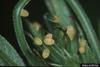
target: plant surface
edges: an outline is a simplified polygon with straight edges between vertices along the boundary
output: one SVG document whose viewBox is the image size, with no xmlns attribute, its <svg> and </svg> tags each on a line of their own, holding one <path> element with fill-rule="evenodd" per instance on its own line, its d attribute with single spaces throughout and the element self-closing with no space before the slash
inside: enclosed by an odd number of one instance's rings
<svg viewBox="0 0 100 67">
<path fill-rule="evenodd" d="M 99 50 L 100 45 L 99 34 L 97 37 L 97 35 L 93 28 L 90 20 L 78 0 L 43 0 L 45 3 L 48 9 L 48 12 L 43 15 L 44 21 L 43 20 L 44 25 L 36 21 L 34 22 L 28 19 L 29 13 L 26 9 L 24 9 L 30 1 L 31 0 L 19 0 L 15 7 L 13 11 L 13 20 L 14 28 L 18 44 L 20 48 L 28 63 L 26 64 L 20 56 L 7 40 L 2 36 L 0 34 L 0 65 L 3 66 L 49 66 L 56 66 L 65 67 L 63 66 L 70 67 L 68 66 L 78 67 L 83 63 L 100 63 L 100 48 Z M 23 24 L 26 24 L 26 29 L 25 30 Z M 99 26 L 98 28 L 98 32 L 100 35 Z M 24 23 L 22 23 L 23 21 Z M 45 24 L 45 28 L 44 26 Z"/>
</svg>

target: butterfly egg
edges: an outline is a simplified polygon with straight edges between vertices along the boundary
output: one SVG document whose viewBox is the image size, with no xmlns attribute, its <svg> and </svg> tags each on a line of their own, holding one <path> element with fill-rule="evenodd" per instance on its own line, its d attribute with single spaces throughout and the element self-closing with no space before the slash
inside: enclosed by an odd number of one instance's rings
<svg viewBox="0 0 100 67">
<path fill-rule="evenodd" d="M 41 25 L 37 22 L 35 22 L 32 24 L 34 29 L 37 31 L 39 31 L 39 30 L 41 27 Z"/>
<path fill-rule="evenodd" d="M 50 33 L 49 33 L 44 37 L 47 38 L 52 38 L 54 36 Z"/>
<path fill-rule="evenodd" d="M 68 26 L 67 29 L 66 34 L 69 36 L 70 40 L 73 40 L 76 34 L 76 29 L 72 26 Z"/>
<path fill-rule="evenodd" d="M 35 37 L 33 40 L 35 45 L 42 45 L 42 41 L 39 37 Z"/>
<path fill-rule="evenodd" d="M 85 52 L 85 47 L 80 47 L 79 49 L 79 53 L 82 54 L 86 53 Z"/>
<path fill-rule="evenodd" d="M 80 47 L 85 47 L 87 45 L 87 41 L 83 38 L 79 38 L 79 43 Z"/>
<path fill-rule="evenodd" d="M 53 22 L 56 23 L 60 22 L 59 21 L 59 17 L 58 16 L 54 16 L 53 18 Z"/>
<path fill-rule="evenodd" d="M 23 9 L 22 8 L 20 15 L 20 16 L 24 17 L 28 17 L 29 16 L 29 12 L 27 10 Z"/>
<path fill-rule="evenodd" d="M 62 37 L 64 36 L 64 32 L 60 31 L 61 38 Z"/>
<path fill-rule="evenodd" d="M 45 48 L 42 53 L 42 57 L 45 59 L 49 57 L 50 53 L 50 50 L 47 48 Z"/>
<path fill-rule="evenodd" d="M 44 41 L 45 45 L 53 45 L 55 43 L 54 39 L 50 38 L 44 38 Z"/>
</svg>

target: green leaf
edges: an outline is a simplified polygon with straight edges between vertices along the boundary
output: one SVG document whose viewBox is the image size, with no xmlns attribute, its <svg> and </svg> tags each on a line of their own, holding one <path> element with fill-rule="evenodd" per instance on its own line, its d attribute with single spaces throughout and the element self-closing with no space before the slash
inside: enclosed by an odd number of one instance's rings
<svg viewBox="0 0 100 67">
<path fill-rule="evenodd" d="M 84 32 L 85 32 L 87 38 L 91 48 L 92 48 L 93 52 L 96 54 L 96 58 L 97 56 L 99 63 L 100 61 L 100 54 L 99 45 L 100 43 L 96 34 L 90 20 L 84 10 L 79 2 L 80 1 L 74 0 L 66 0 L 66 1 L 72 9 L 76 15 L 78 19 L 79 20 Z"/>
<path fill-rule="evenodd" d="M 15 66 L 15 65 L 20 66 L 25 66 L 24 62 L 23 61 L 16 51 L 6 39 L 0 35 L 0 66 L 4 65 L 8 65 Z"/>
<path fill-rule="evenodd" d="M 30 48 L 30 47 L 25 37 L 24 30 L 23 29 L 22 20 L 20 16 L 20 13 L 23 8 L 31 1 L 29 0 L 19 0 L 15 7 L 13 11 L 13 16 L 14 28 L 16 35 L 17 40 L 20 48 L 26 58 L 26 59 L 29 64 L 29 65 L 34 66 L 40 65 L 39 66 L 43 65 L 41 61 L 33 52 Z"/>
</svg>

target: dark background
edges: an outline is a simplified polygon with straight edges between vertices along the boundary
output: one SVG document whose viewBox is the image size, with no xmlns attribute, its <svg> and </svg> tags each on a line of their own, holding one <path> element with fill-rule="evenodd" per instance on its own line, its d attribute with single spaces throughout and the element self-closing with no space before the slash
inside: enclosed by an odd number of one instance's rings
<svg viewBox="0 0 100 67">
<path fill-rule="evenodd" d="M 1 12 L 0 13 L 1 18 L 0 19 L 0 34 L 6 38 L 12 45 L 13 43 L 13 47 L 14 45 L 18 50 L 19 48 L 17 44 L 17 41 L 15 35 L 13 27 L 12 16 L 12 11 L 15 5 L 18 0 L 0 0 L 0 6 L 1 4 L 0 9 Z M 100 17 L 100 0 L 80 0 L 80 1 L 82 4 L 87 13 L 91 20 L 94 27 L 95 29 L 95 25 L 96 27 L 98 22 L 97 21 Z M 30 14 L 32 19 L 35 20 L 40 20 L 42 23 L 42 19 L 41 18 L 43 14 L 47 11 L 47 9 L 43 1 L 44 0 L 31 0 L 30 4 L 25 8 L 28 9 L 31 14 Z M 20 51 L 19 49 L 18 51 Z"/>
</svg>

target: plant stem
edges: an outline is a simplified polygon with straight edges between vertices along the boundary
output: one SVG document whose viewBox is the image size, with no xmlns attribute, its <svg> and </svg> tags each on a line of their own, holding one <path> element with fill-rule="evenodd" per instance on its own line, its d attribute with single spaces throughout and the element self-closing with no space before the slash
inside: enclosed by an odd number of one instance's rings
<svg viewBox="0 0 100 67">
<path fill-rule="evenodd" d="M 19 0 L 17 4 L 14 9 L 13 14 L 14 27 L 17 39 L 20 47 L 22 51 L 30 65 L 38 65 L 39 64 L 40 66 L 40 62 L 38 62 L 37 58 L 38 59 L 37 57 L 36 59 L 36 54 L 35 56 L 28 45 L 27 41 L 26 41 L 23 29 L 22 22 L 20 15 L 21 10 L 31 1 L 29 0 Z"/>
</svg>

